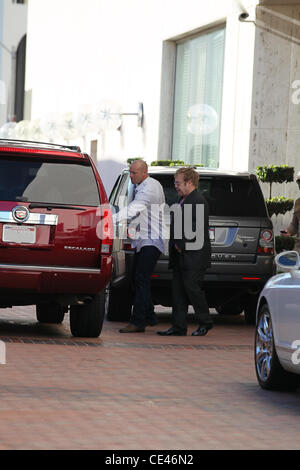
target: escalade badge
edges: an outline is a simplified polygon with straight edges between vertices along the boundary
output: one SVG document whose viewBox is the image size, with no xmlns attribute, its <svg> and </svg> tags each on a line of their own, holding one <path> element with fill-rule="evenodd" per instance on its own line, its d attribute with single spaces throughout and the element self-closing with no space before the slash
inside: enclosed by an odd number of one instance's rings
<svg viewBox="0 0 300 470">
<path fill-rule="evenodd" d="M 30 213 L 26 206 L 17 206 L 12 209 L 12 215 L 15 221 L 18 222 L 26 222 L 28 219 L 30 215 Z"/>
<path fill-rule="evenodd" d="M 78 251 L 89 252 L 96 251 L 96 249 L 92 247 L 73 246 L 64 246 L 64 249 L 67 250 Z"/>
</svg>

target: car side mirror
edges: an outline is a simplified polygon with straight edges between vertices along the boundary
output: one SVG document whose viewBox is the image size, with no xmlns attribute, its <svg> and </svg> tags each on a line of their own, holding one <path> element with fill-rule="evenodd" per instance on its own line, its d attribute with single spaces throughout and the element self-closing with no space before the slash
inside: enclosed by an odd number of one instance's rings
<svg viewBox="0 0 300 470">
<path fill-rule="evenodd" d="M 119 212 L 119 210 L 120 210 L 118 205 L 114 205 L 110 203 L 110 207 L 113 215 L 114 214 L 115 214 Z"/>
<path fill-rule="evenodd" d="M 295 271 L 293 270 L 298 270 L 300 265 L 300 257 L 297 251 L 287 251 L 279 254 L 275 257 L 275 263 L 276 263 L 278 267 L 283 268 L 286 270 Z"/>
</svg>

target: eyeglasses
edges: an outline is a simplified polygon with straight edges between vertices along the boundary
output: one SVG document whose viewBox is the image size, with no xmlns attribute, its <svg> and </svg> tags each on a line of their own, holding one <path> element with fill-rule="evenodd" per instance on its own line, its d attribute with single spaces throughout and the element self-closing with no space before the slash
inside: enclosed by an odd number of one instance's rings
<svg viewBox="0 0 300 470">
<path fill-rule="evenodd" d="M 297 183 L 299 184 L 300 183 L 300 179 L 297 179 L 296 182 Z"/>
</svg>

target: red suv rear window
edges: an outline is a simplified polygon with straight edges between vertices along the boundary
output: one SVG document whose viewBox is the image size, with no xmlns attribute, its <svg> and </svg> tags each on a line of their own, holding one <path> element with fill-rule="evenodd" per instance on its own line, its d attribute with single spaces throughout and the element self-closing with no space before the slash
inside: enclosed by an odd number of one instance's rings
<svg viewBox="0 0 300 470">
<path fill-rule="evenodd" d="M 38 202 L 92 206 L 97 206 L 100 204 L 98 188 L 93 169 L 88 161 L 74 161 L 42 159 L 35 157 L 31 159 L 27 157 L 6 158 L 0 157 L 0 200 Z"/>
</svg>

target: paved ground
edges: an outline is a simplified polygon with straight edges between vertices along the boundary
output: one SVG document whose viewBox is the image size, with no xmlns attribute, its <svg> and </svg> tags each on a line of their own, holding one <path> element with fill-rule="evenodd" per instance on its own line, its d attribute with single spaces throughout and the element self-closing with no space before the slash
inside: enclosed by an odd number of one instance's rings
<svg viewBox="0 0 300 470">
<path fill-rule="evenodd" d="M 205 337 L 161 337 L 156 334 L 157 327 L 148 328 L 145 334 L 119 334 L 120 323 L 106 322 L 100 339 L 75 339 L 70 335 L 68 319 L 60 326 L 42 325 L 36 323 L 33 309 L 29 307 L 10 310 L 0 310 L 0 339 L 6 344 L 6 365 L 0 365 L 0 449 L 129 449 L 144 450 L 261 449 L 300 449 L 300 392 L 292 393 L 265 392 L 258 387 L 253 366 L 253 328 L 245 325 L 242 317 L 216 317 L 214 329 Z M 161 309 L 159 329 L 169 326 L 165 308 Z M 195 328 L 191 317 L 189 333 Z"/>
</svg>

